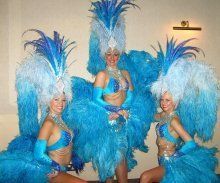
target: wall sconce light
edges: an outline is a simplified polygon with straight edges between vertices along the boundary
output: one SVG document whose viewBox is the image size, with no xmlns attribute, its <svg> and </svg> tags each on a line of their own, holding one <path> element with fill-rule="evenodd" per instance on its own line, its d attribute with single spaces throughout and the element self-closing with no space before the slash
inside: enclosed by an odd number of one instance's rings
<svg viewBox="0 0 220 183">
<path fill-rule="evenodd" d="M 181 26 L 179 27 L 173 27 L 173 30 L 191 30 L 200 31 L 203 29 L 200 27 L 190 27 L 189 25 L 189 21 L 181 21 Z"/>
</svg>

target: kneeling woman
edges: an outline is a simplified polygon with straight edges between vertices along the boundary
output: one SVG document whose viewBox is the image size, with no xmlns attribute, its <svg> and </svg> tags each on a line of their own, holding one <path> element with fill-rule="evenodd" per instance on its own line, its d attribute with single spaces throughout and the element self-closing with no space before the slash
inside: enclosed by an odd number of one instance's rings
<svg viewBox="0 0 220 183">
<path fill-rule="evenodd" d="M 156 126 L 156 130 L 157 138 L 156 142 L 158 147 L 158 158 L 159 166 L 155 168 L 146 171 L 142 173 L 140 181 L 141 183 L 162 182 L 201 182 L 205 183 L 208 179 L 211 182 L 215 182 L 216 178 L 214 171 L 216 160 L 216 158 L 212 156 L 215 154 L 215 150 L 209 150 L 205 148 L 202 148 L 197 145 L 192 138 L 183 127 L 177 114 L 175 111 L 176 106 L 169 92 L 165 92 L 162 96 L 160 100 L 160 106 L 163 111 L 155 115 L 155 120 L 159 122 Z M 178 150 L 178 145 L 182 139 L 185 144 Z M 203 171 L 202 175 L 199 174 Z"/>
<path fill-rule="evenodd" d="M 67 41 L 60 37 L 58 33 L 54 31 L 54 39 L 49 38 L 42 32 L 38 30 L 32 30 L 39 34 L 40 38 L 36 40 L 26 42 L 25 46 L 29 45 L 33 45 L 35 49 L 34 53 L 23 62 L 18 69 L 16 75 L 16 87 L 18 94 L 18 102 L 19 120 L 20 136 L 15 138 L 9 145 L 8 150 L 2 153 L 0 157 L 0 182 L 10 182 L 41 183 L 50 181 L 51 182 L 62 182 L 66 183 L 71 182 L 80 183 L 87 182 L 66 173 L 68 163 L 69 165 L 72 158 L 73 145 L 72 142 L 74 134 L 67 126 L 61 118 L 62 112 L 66 105 L 66 101 L 72 100 L 71 79 L 66 70 L 66 59 L 67 55 L 65 51 L 66 48 L 74 43 L 67 44 Z M 41 110 L 41 120 L 38 120 L 38 111 L 39 105 Z"/>
<path fill-rule="evenodd" d="M 66 169 L 70 162 L 72 157 L 72 150 L 73 133 L 67 126 L 61 118 L 62 112 L 66 105 L 66 101 L 71 99 L 71 92 L 70 79 L 66 72 L 65 57 L 61 57 L 62 55 L 66 55 L 64 51 L 56 53 L 50 52 L 48 53 L 55 56 L 51 60 L 49 59 L 46 61 L 51 68 L 52 72 L 51 71 L 52 76 L 50 79 L 53 83 L 52 79 L 53 75 L 56 80 L 52 85 L 47 87 L 48 84 L 43 84 L 49 80 L 43 81 L 42 85 L 46 87 L 41 90 L 48 94 L 48 98 L 41 97 L 44 101 L 46 105 L 50 104 L 47 108 L 48 113 L 40 128 L 39 135 L 34 148 L 34 158 L 41 163 L 48 166 L 52 166 L 52 170 L 47 174 L 51 182 L 85 182 L 76 177 L 66 173 Z M 62 50 L 62 47 L 66 45 L 61 43 L 59 38 L 59 34 L 54 33 L 54 41 L 47 37 L 41 32 L 37 31 L 42 37 L 41 39 L 25 43 L 28 44 L 32 44 L 36 46 L 37 50 L 44 50 L 44 48 L 47 48 L 46 44 L 49 44 L 54 50 L 58 49 Z M 50 68 L 45 66 L 45 70 Z M 60 58 L 58 53 L 62 54 Z M 44 52 L 39 51 L 42 55 Z M 49 102 L 48 100 L 52 97 L 52 98 Z M 54 61 L 55 65 L 52 65 Z M 45 91 L 47 89 L 48 93 Z M 55 57 L 58 55 L 58 58 Z"/>
<path fill-rule="evenodd" d="M 212 183 L 219 182 L 219 180 L 215 173 L 215 168 L 218 162 L 215 156 L 216 148 L 208 148 L 197 145 L 192 137 L 196 134 L 201 140 L 206 141 L 212 138 L 213 134 L 213 130 L 216 122 L 218 98 L 217 80 L 212 70 L 207 66 L 189 57 L 188 53 L 192 53 L 192 50 L 197 51 L 199 48 L 183 46 L 190 40 L 181 43 L 175 47 L 175 44 L 172 39 L 167 46 L 168 49 L 166 53 L 171 54 L 166 56 L 162 61 L 163 65 L 160 77 L 151 87 L 151 91 L 159 101 L 162 112 L 155 115 L 155 121 L 159 122 L 156 126 L 156 130 L 157 138 L 156 142 L 158 147 L 158 158 L 159 166 L 155 168 L 143 172 L 140 178 L 141 183 L 161 182 L 168 183 L 205 183 L 209 182 Z M 171 58 L 177 58 L 174 60 L 168 60 Z M 179 58 L 175 57 L 180 54 Z"/>
<path fill-rule="evenodd" d="M 44 164 L 48 165 L 52 167 L 52 171 L 48 175 L 50 182 L 77 182 L 81 183 L 86 182 L 78 178 L 66 173 L 66 168 L 69 164 L 71 160 L 72 156 L 72 147 L 73 133 L 66 125 L 63 121 L 61 117 L 62 112 L 66 104 L 66 98 L 64 93 L 59 96 L 56 96 L 51 100 L 49 108 L 49 113 L 44 122 L 40 130 L 39 134 L 34 150 L 34 155 L 35 159 Z"/>
</svg>

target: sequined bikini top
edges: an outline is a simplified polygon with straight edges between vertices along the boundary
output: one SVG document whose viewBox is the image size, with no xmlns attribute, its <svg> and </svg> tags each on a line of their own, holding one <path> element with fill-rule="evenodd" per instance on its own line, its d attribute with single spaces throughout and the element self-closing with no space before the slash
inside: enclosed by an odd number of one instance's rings
<svg viewBox="0 0 220 183">
<path fill-rule="evenodd" d="M 126 92 L 129 88 L 129 82 L 128 82 L 126 78 L 125 80 L 125 86 L 121 86 L 123 85 L 119 82 L 121 81 L 119 81 L 114 78 L 110 77 L 109 80 L 109 81 L 106 87 L 105 87 L 103 91 L 103 95 L 107 95 L 109 94 L 116 93 L 120 90 L 125 90 Z"/>
<path fill-rule="evenodd" d="M 175 114 L 176 113 L 173 113 L 169 115 L 162 118 L 158 120 L 159 122 L 156 126 L 156 132 L 157 136 L 162 137 L 160 138 L 164 138 L 168 141 L 174 144 L 177 144 L 179 142 L 179 138 L 175 138 L 170 132 L 169 129 L 170 123 Z"/>
<path fill-rule="evenodd" d="M 59 119 L 55 116 L 50 115 L 50 116 L 59 127 L 60 129 L 60 134 L 61 134 L 59 139 L 53 144 L 49 146 L 47 146 L 47 150 L 50 151 L 52 151 L 64 148 L 70 145 L 71 143 L 72 145 L 73 134 L 68 128 L 65 124 L 62 119 Z"/>
<path fill-rule="evenodd" d="M 62 130 L 60 131 L 61 135 L 58 141 L 57 141 L 53 144 L 49 146 L 47 146 L 47 150 L 49 151 L 53 151 L 56 150 L 61 149 L 68 146 L 72 141 L 72 137 L 70 133 L 66 131 Z"/>
<path fill-rule="evenodd" d="M 109 68 L 106 69 L 106 70 L 109 76 L 109 81 L 107 85 L 106 86 L 103 91 L 103 95 L 112 94 L 112 93 L 116 93 L 120 90 L 125 90 L 126 92 L 129 88 L 129 83 L 127 79 L 125 78 L 124 77 L 121 71 L 121 70 Z M 123 86 L 120 81 L 122 78 L 125 79 L 125 82 Z"/>
</svg>

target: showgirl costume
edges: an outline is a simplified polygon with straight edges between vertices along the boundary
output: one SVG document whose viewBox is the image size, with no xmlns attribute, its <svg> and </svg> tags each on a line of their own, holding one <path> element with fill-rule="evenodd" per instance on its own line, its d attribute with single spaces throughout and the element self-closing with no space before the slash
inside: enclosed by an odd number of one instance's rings
<svg viewBox="0 0 220 183">
<path fill-rule="evenodd" d="M 72 99 L 72 86 L 71 79 L 67 72 L 66 59 L 72 48 L 67 54 L 66 51 L 68 47 L 74 44 L 74 42 L 69 43 L 59 36 L 58 32 L 54 32 L 54 39 L 47 37 L 43 32 L 34 29 L 33 31 L 37 32 L 41 37 L 37 40 L 30 41 L 25 43 L 25 46 L 30 45 L 34 46 L 35 50 L 33 54 L 22 62 L 16 73 L 16 88 L 18 95 L 17 100 L 18 106 L 19 122 L 20 136 L 16 137 L 9 145 L 7 150 L 0 153 L 0 182 L 7 182 L 12 183 L 16 182 L 26 183 L 30 182 L 39 183 L 47 182 L 48 180 L 47 174 L 51 173 L 55 174 L 60 171 L 66 171 L 66 165 L 59 165 L 54 159 L 68 156 L 71 160 L 72 150 L 73 129 L 70 130 L 62 120 L 53 114 L 48 114 L 48 107 L 53 97 L 64 93 L 68 102 Z M 56 123 L 60 129 L 60 138 L 48 147 L 47 141 L 42 139 L 37 139 L 40 127 L 47 116 L 51 118 Z M 40 112 L 41 116 L 38 121 L 38 107 L 39 105 L 41 110 Z"/>
<path fill-rule="evenodd" d="M 208 183 L 206 182 L 214 183 L 220 181 L 215 173 L 215 168 L 218 163 L 218 161 L 215 155 L 217 148 L 208 148 L 198 145 L 192 140 L 184 143 L 180 138 L 176 138 L 170 133 L 169 128 L 171 120 L 178 116 L 185 130 L 193 137 L 196 135 L 200 140 L 205 141 L 210 140 L 212 137 L 217 115 L 218 95 L 217 80 L 211 68 L 203 63 L 195 60 L 190 56 L 195 51 L 199 52 L 199 48 L 184 45 L 192 39 L 187 40 L 175 46 L 176 41 L 170 40 L 167 44 L 166 56 L 163 52 L 159 43 L 158 59 L 162 59 L 162 68 L 161 73 L 157 81 L 152 86 L 151 90 L 158 100 L 159 100 L 162 94 L 167 91 L 171 94 L 175 103 L 178 104 L 176 111 L 159 119 L 156 129 L 157 139 L 157 145 L 164 148 L 163 152 L 158 154 L 158 159 L 159 165 L 165 167 L 165 174 L 161 182 L 168 183 Z M 162 138 L 164 144 L 160 144 Z"/>
<path fill-rule="evenodd" d="M 127 162 L 129 171 L 137 164 L 133 154 L 136 149 L 147 152 L 147 148 L 144 142 L 156 109 L 156 103 L 150 92 L 150 84 L 157 79 L 159 72 L 159 62 L 149 54 L 143 51 L 132 51 L 125 53 L 125 46 L 124 19 L 121 14 L 128 9 L 129 6 L 137 6 L 130 0 L 124 0 L 120 1 L 114 0 L 104 0 L 100 1 L 92 2 L 92 11 L 94 15 L 92 20 L 91 29 L 91 33 L 89 45 L 89 54 L 88 71 L 95 76 L 100 71 L 105 70 L 110 78 L 106 88 L 93 87 L 92 83 L 86 81 L 76 77 L 73 83 L 74 97 L 73 102 L 68 105 L 63 115 L 65 121 L 72 125 L 78 130 L 79 134 L 74 140 L 74 149 L 84 162 L 92 162 L 94 169 L 98 171 L 100 181 L 104 181 L 110 177 L 114 176 L 116 168 L 124 158 Z M 104 60 L 104 55 L 110 47 L 120 51 L 120 58 L 118 62 L 118 66 L 119 70 L 113 70 L 106 68 L 106 64 Z M 117 92 L 120 90 L 124 90 L 126 94 L 126 98 L 124 102 L 121 106 L 114 106 L 104 101 L 103 96 Z M 109 121 L 108 117 L 110 112 L 117 112 L 121 109 L 129 110 L 129 118 L 126 120 L 122 115 L 116 120 Z M 119 83 L 120 77 L 124 77 L 121 70 L 127 70 L 131 77 L 132 83 L 134 87 L 133 91 L 129 90 L 129 86 L 127 80 L 123 86 Z M 72 123 L 72 121 L 77 121 L 77 123 Z"/>
</svg>

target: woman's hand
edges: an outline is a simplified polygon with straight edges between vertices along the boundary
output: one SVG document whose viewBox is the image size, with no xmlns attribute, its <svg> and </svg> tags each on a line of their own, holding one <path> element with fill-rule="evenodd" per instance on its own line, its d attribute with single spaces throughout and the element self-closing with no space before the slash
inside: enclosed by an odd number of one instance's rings
<svg viewBox="0 0 220 183">
<path fill-rule="evenodd" d="M 121 110 L 117 113 L 121 115 L 126 119 L 128 119 L 129 116 L 128 111 L 124 110 Z"/>
<path fill-rule="evenodd" d="M 59 172 L 55 170 L 52 170 L 52 172 L 48 174 L 47 175 L 48 178 L 51 179 L 57 176 Z"/>
<path fill-rule="evenodd" d="M 114 112 L 110 114 L 109 117 L 110 122 L 112 120 L 116 120 L 119 116 L 119 114 Z"/>
</svg>

